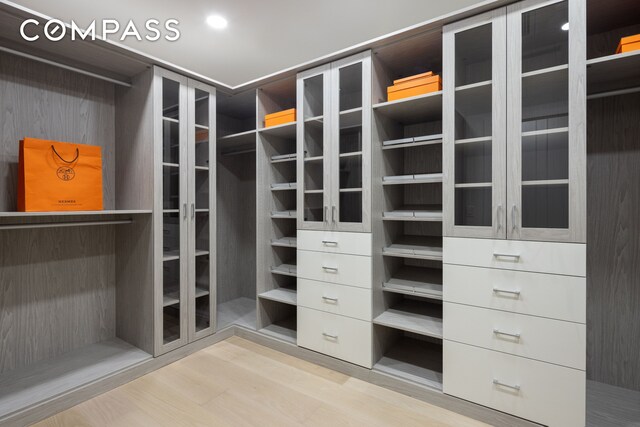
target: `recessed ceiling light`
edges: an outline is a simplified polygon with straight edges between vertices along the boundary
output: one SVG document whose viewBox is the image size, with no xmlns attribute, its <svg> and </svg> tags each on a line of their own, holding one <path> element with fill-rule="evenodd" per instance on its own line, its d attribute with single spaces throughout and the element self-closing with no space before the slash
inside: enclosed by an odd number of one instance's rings
<svg viewBox="0 0 640 427">
<path fill-rule="evenodd" d="M 228 23 L 228 21 L 223 17 L 219 15 L 212 15 L 207 17 L 206 21 L 208 25 L 215 29 L 223 29 L 227 27 Z"/>
<path fill-rule="evenodd" d="M 568 23 L 563 24 L 561 28 L 564 31 L 568 31 L 569 29 L 569 23 L 567 22 Z"/>
</svg>

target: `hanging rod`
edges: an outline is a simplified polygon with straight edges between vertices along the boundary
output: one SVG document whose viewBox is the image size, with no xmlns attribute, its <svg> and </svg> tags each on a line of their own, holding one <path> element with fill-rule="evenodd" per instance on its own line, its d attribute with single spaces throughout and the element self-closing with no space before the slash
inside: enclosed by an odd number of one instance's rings
<svg viewBox="0 0 640 427">
<path fill-rule="evenodd" d="M 598 93 L 590 95 L 587 96 L 587 100 L 595 99 L 614 96 L 635 93 L 640 92 L 640 87 L 633 87 L 625 89 L 624 89 L 605 92 Z"/>
<path fill-rule="evenodd" d="M 134 221 L 131 218 L 126 220 L 119 220 L 87 221 L 63 222 L 58 223 L 54 222 L 26 224 L 0 224 L 0 230 L 32 229 L 47 228 L 72 227 L 85 226 L 117 225 L 124 224 L 130 224 Z"/>
<path fill-rule="evenodd" d="M 74 67 L 50 60 L 46 59 L 19 51 L 0 46 L 0 51 L 2 51 L 19 56 L 39 62 L 74 72 L 109 82 L 119 85 L 127 87 L 133 87 L 130 83 L 125 82 L 111 78 L 95 73 L 87 71 Z"/>
</svg>

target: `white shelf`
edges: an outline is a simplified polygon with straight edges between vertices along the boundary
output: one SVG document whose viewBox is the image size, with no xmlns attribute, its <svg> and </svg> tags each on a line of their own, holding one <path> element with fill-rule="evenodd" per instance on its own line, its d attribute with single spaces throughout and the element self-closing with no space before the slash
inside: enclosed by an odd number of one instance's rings
<svg viewBox="0 0 640 427">
<path fill-rule="evenodd" d="M 569 129 L 568 127 L 564 127 L 560 128 L 544 129 L 541 130 L 522 132 L 522 137 L 528 137 L 542 135 L 547 135 L 559 133 L 566 133 L 570 130 Z"/>
<path fill-rule="evenodd" d="M 297 266 L 292 264 L 282 264 L 280 265 L 275 267 L 271 267 L 271 272 L 274 274 L 284 275 L 288 276 L 297 277 Z"/>
<path fill-rule="evenodd" d="M 321 189 L 317 189 L 319 190 L 305 190 L 304 193 L 307 194 L 321 194 L 325 191 Z"/>
<path fill-rule="evenodd" d="M 313 156 L 309 157 L 305 157 L 304 160 L 305 163 L 316 162 L 320 162 L 323 160 L 323 156 Z"/>
<path fill-rule="evenodd" d="M 285 183 L 271 184 L 270 188 L 272 192 L 273 191 L 285 191 L 296 190 L 297 188 L 297 184 L 296 182 L 292 182 L 290 183 Z"/>
<path fill-rule="evenodd" d="M 466 85 L 462 86 L 455 87 L 455 91 L 464 91 L 491 86 L 492 82 L 492 80 L 485 80 L 487 81 L 483 81 Z"/>
<path fill-rule="evenodd" d="M 180 303 L 180 298 L 179 300 L 180 293 L 179 291 L 175 291 L 163 295 L 163 307 L 166 307 L 178 304 Z"/>
<path fill-rule="evenodd" d="M 467 183 L 455 184 L 454 187 L 457 188 L 488 188 L 492 187 L 492 183 L 488 182 L 484 182 L 486 183 Z"/>
<path fill-rule="evenodd" d="M 205 130 L 209 130 L 209 126 L 202 125 L 196 124 L 195 123 L 195 127 L 196 129 Z"/>
<path fill-rule="evenodd" d="M 180 166 L 180 165 L 176 163 L 172 163 L 164 162 L 162 164 L 163 167 L 174 168 L 179 168 Z"/>
<path fill-rule="evenodd" d="M 442 91 L 439 91 L 393 101 L 384 102 L 373 105 L 373 110 L 377 113 L 403 124 L 410 124 L 433 121 L 438 121 L 442 119 Z"/>
<path fill-rule="evenodd" d="M 271 214 L 271 218 L 278 219 L 296 219 L 297 217 L 297 211 L 295 210 L 289 210 L 287 211 L 272 211 Z"/>
<path fill-rule="evenodd" d="M 197 298 L 203 297 L 204 296 L 208 296 L 210 293 L 208 289 L 206 289 L 207 285 L 203 285 L 196 285 L 195 296 Z"/>
<path fill-rule="evenodd" d="M 640 87 L 640 81 L 640 50 L 595 58 L 587 60 L 587 94 L 590 96 L 616 91 Z"/>
<path fill-rule="evenodd" d="M 384 312 L 374 319 L 373 323 L 384 326 L 425 336 L 441 339 L 443 335 L 442 318 L 442 311 L 441 306 L 419 301 L 409 300 L 404 300 L 403 302 L 394 307 L 388 309 Z"/>
<path fill-rule="evenodd" d="M 562 71 L 568 70 L 568 65 L 566 64 L 555 66 L 523 73 L 521 77 L 524 79 L 537 76 L 541 76 L 547 74 L 552 74 L 557 72 Z"/>
<path fill-rule="evenodd" d="M 277 288 L 257 295 L 261 298 L 279 302 L 286 304 L 293 305 L 297 305 L 297 294 L 296 290 L 289 289 L 285 288 Z"/>
<path fill-rule="evenodd" d="M 476 143 L 487 142 L 491 142 L 493 138 L 491 137 L 493 136 L 487 136 L 483 137 L 480 137 L 463 139 L 455 140 L 455 144 L 458 145 Z"/>
<path fill-rule="evenodd" d="M 443 173 L 432 173 L 430 174 L 415 174 L 395 176 L 387 176 L 383 177 L 383 185 L 401 185 L 414 184 L 437 183 L 441 183 L 443 180 Z"/>
<path fill-rule="evenodd" d="M 264 328 L 259 330 L 259 332 L 265 335 L 293 344 L 297 343 L 296 318 L 286 319 L 286 320 L 277 322 L 267 326 Z"/>
<path fill-rule="evenodd" d="M 196 257 L 209 255 L 210 252 L 205 250 L 200 250 L 196 249 L 195 251 L 195 255 Z"/>
<path fill-rule="evenodd" d="M 364 191 L 362 189 L 362 188 L 343 188 L 339 189 L 340 194 L 341 193 L 355 193 Z"/>
<path fill-rule="evenodd" d="M 266 128 L 262 128 L 258 131 L 262 134 L 271 135 L 287 139 L 291 139 L 296 137 L 297 121 L 287 123 L 283 124 Z"/>
<path fill-rule="evenodd" d="M 40 218 L 63 217 L 86 216 L 98 217 L 109 216 L 126 216 L 151 214 L 153 210 L 103 210 L 101 211 L 69 211 L 47 212 L 0 212 L 0 218 L 20 219 L 29 218 Z"/>
<path fill-rule="evenodd" d="M 297 246 L 297 238 L 295 237 L 281 237 L 283 238 L 275 239 L 271 239 L 271 246 L 283 247 L 296 248 Z"/>
<path fill-rule="evenodd" d="M 442 222 L 443 218 L 442 206 L 438 205 L 407 205 L 394 210 L 383 212 L 383 221 L 406 221 L 429 222 Z"/>
<path fill-rule="evenodd" d="M 175 123 L 179 123 L 179 120 L 174 118 L 166 117 L 163 116 L 162 119 L 164 121 Z"/>
<path fill-rule="evenodd" d="M 0 374 L 0 417 L 18 412 L 33 405 L 61 396 L 71 391 L 152 359 L 151 355 L 117 338 L 113 338 L 108 340 L 82 347 L 53 359 L 39 362 Z"/>
<path fill-rule="evenodd" d="M 346 158 L 362 156 L 362 151 L 356 151 L 358 152 L 353 152 L 343 153 L 339 155 L 339 158 Z"/>
<path fill-rule="evenodd" d="M 405 235 L 400 237 L 393 243 L 383 248 L 383 256 L 390 256 L 406 258 L 434 260 L 442 261 L 442 239 L 437 237 Z"/>
<path fill-rule="evenodd" d="M 176 260 L 180 259 L 180 254 L 179 250 L 173 250 L 171 251 L 165 251 L 163 254 L 163 260 L 164 262 Z"/>
<path fill-rule="evenodd" d="M 388 150 L 404 148 L 409 148 L 422 146 L 429 145 L 437 145 L 443 143 L 442 134 L 435 134 L 433 135 L 428 135 L 420 137 L 412 137 L 395 140 L 383 141 L 382 150 Z"/>
<path fill-rule="evenodd" d="M 287 155 L 283 155 L 287 157 L 272 156 L 270 160 L 271 163 L 274 164 L 280 163 L 295 162 L 297 159 L 297 154 L 295 153 L 291 153 Z"/>
<path fill-rule="evenodd" d="M 396 271 L 388 281 L 382 283 L 383 291 L 408 295 L 412 295 L 437 300 L 442 300 L 443 296 L 442 274 L 442 270 L 411 266 L 405 265 Z"/>
<path fill-rule="evenodd" d="M 250 130 L 248 131 L 242 132 L 217 138 L 217 148 L 223 150 L 230 152 L 239 151 L 251 150 L 255 149 L 257 132 L 256 130 Z"/>
</svg>

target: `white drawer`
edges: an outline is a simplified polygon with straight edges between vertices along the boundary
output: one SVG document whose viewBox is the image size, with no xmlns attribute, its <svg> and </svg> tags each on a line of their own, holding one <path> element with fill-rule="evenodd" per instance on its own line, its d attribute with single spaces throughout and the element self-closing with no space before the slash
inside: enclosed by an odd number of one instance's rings
<svg viewBox="0 0 640 427">
<path fill-rule="evenodd" d="M 557 275 L 465 266 L 447 264 L 443 265 L 444 300 L 458 303 L 545 317 L 582 323 L 586 323 L 586 279 L 582 277 Z"/>
<path fill-rule="evenodd" d="M 443 238 L 443 263 L 452 264 L 536 272 L 579 276 L 586 277 L 586 245 L 573 243 L 541 242 L 461 238 Z"/>
<path fill-rule="evenodd" d="M 300 278 L 372 289 L 372 258 L 364 256 L 339 254 L 335 254 L 297 250 L 297 276 Z"/>
<path fill-rule="evenodd" d="M 443 308 L 444 339 L 450 340 L 560 365 L 582 370 L 586 370 L 586 325 L 570 322 L 555 320 L 445 302 Z"/>
<path fill-rule="evenodd" d="M 297 248 L 303 250 L 333 253 L 339 253 L 357 255 L 372 256 L 372 233 L 337 232 L 331 231 L 320 231 L 298 230 L 297 237 Z"/>
<path fill-rule="evenodd" d="M 314 281 L 306 279 L 298 279 L 297 284 L 297 304 L 301 306 L 317 310 L 355 318 L 371 322 L 372 310 L 371 290 L 367 289 L 343 285 Z"/>
<path fill-rule="evenodd" d="M 302 307 L 297 307 L 297 345 L 368 368 L 372 368 L 372 324 L 368 322 Z"/>
<path fill-rule="evenodd" d="M 443 348 L 443 391 L 448 394 L 505 412 L 552 427 L 585 427 L 585 410 L 586 376 L 585 372 L 457 343 L 444 340 Z M 515 385 L 518 389 L 508 387 Z M 493 381 L 507 385 L 497 384 Z"/>
</svg>

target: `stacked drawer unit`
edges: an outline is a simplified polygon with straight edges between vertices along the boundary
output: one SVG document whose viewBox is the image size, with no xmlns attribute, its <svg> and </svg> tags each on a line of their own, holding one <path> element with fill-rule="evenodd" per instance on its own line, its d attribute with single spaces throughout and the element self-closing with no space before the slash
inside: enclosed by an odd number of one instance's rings
<svg viewBox="0 0 640 427">
<path fill-rule="evenodd" d="M 298 328 L 298 345 L 342 360 L 369 368 L 372 368 L 372 334 L 371 311 L 372 273 L 372 242 L 370 233 L 360 233 L 298 230 L 298 306 L 297 310 Z"/>
<path fill-rule="evenodd" d="M 446 393 L 549 426 L 585 426 L 586 360 L 586 245 L 580 244 L 458 238 L 445 238 L 443 276 L 444 284 L 444 378 L 443 389 Z"/>
</svg>

